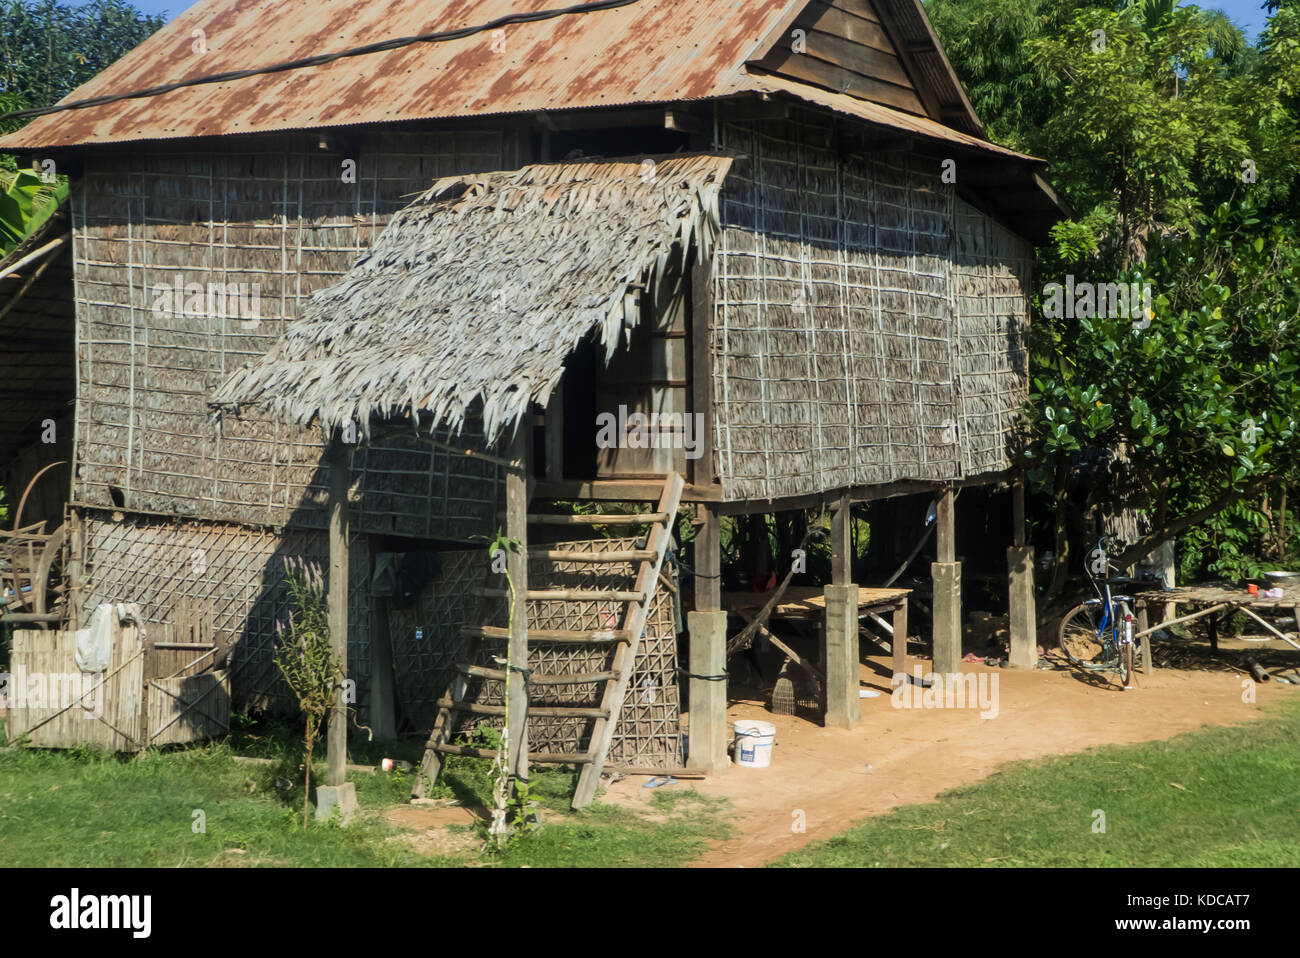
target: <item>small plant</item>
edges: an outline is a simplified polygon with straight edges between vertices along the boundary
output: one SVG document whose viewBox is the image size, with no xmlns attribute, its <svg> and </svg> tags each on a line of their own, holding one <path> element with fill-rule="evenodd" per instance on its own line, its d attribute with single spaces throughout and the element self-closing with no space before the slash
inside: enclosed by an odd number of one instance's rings
<svg viewBox="0 0 1300 958">
<path fill-rule="evenodd" d="M 297 699 L 305 721 L 305 788 L 302 825 L 307 826 L 313 750 L 316 737 L 342 680 L 342 669 L 334 659 L 331 652 L 324 578 L 319 566 L 304 559 L 286 557 L 284 561 L 291 608 L 287 625 L 277 620 L 274 661 Z"/>
</svg>

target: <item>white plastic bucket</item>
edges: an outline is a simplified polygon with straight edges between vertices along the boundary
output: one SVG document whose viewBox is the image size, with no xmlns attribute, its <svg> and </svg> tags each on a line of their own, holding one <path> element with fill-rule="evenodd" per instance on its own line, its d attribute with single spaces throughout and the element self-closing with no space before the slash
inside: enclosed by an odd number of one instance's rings
<svg viewBox="0 0 1300 958">
<path fill-rule="evenodd" d="M 734 761 L 736 765 L 759 768 L 770 766 L 776 730 L 775 725 L 765 722 L 753 720 L 742 720 L 734 723 Z"/>
</svg>

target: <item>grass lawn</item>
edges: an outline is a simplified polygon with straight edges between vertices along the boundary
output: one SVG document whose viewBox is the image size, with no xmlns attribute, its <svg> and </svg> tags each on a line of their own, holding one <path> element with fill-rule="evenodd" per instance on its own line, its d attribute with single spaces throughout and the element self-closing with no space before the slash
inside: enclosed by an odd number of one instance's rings
<svg viewBox="0 0 1300 958">
<path fill-rule="evenodd" d="M 143 760 L 88 751 L 16 750 L 0 753 L 0 862 L 10 866 L 484 866 L 681 865 L 700 853 L 706 838 L 728 835 L 721 803 L 684 788 L 659 790 L 648 814 L 597 803 L 579 814 L 567 809 L 575 776 L 562 770 L 538 770 L 532 795 L 542 806 L 543 827 L 502 852 L 486 852 L 474 826 L 447 826 L 464 835 L 449 854 L 426 854 L 411 840 L 415 832 L 385 821 L 383 811 L 408 802 L 411 778 L 402 775 L 350 773 L 363 812 L 351 828 L 313 821 L 303 829 L 300 748 L 284 728 L 260 731 L 245 727 L 225 741 L 191 749 L 149 753 Z M 488 761 L 453 757 L 431 795 L 482 805 L 491 797 Z M 274 759 L 271 765 L 251 765 L 236 761 L 235 753 Z M 352 756 L 360 763 L 378 761 L 361 745 Z M 204 830 L 196 832 L 196 810 L 203 813 Z M 413 758 L 420 747 L 410 746 L 402 757 Z"/>
<path fill-rule="evenodd" d="M 1168 866 L 1183 867 L 1300 866 L 1300 701 L 1291 698 L 1262 720 L 1242 727 L 1205 729 L 1159 743 L 1098 749 L 1070 757 L 1010 765 L 977 785 L 948 791 L 933 803 L 906 807 L 859 824 L 840 835 L 788 855 L 772 864 L 788 867 L 905 866 Z"/>
</svg>

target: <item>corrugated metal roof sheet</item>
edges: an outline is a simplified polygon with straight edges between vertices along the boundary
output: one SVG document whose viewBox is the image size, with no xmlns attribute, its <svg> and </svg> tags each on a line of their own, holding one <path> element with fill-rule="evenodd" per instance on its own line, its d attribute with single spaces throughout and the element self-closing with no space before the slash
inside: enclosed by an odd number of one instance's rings
<svg viewBox="0 0 1300 958">
<path fill-rule="evenodd" d="M 951 128 L 932 120 L 899 111 L 845 94 L 833 92 L 771 74 L 751 77 L 751 88 L 764 92 L 788 94 L 809 103 L 900 131 L 1029 163 L 1046 165 L 1046 161 L 998 145 Z"/>
<path fill-rule="evenodd" d="M 289 72 L 183 89 L 166 94 L 44 116 L 0 141 L 0 147 L 19 149 L 323 127 L 354 124 L 703 99 L 740 92 L 749 87 L 742 68 L 756 46 L 800 0 L 642 0 L 629 6 L 504 27 L 504 38 L 485 33 L 446 42 L 424 43 Z M 562 7 L 571 0 L 274 0 L 203 0 L 68 97 L 69 101 L 121 93 L 196 77 L 276 63 L 405 36 L 481 25 L 506 15 Z M 193 31 L 203 30 L 207 52 L 194 53 Z"/>
</svg>

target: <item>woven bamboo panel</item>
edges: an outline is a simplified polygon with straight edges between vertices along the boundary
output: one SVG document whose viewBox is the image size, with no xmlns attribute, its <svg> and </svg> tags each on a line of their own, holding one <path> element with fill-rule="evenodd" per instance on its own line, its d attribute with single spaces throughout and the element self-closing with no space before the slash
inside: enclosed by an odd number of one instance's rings
<svg viewBox="0 0 1300 958">
<path fill-rule="evenodd" d="M 402 708 L 426 731 L 438 711 L 433 704 L 448 689 L 456 662 L 500 668 L 506 642 L 460 638 L 460 624 L 506 626 L 505 601 L 467 599 L 466 591 L 490 579 L 487 553 L 480 551 L 443 554 L 443 578 L 424 589 L 415 612 L 391 612 L 390 621 Z M 609 755 L 609 762 L 647 767 L 680 766 L 681 730 L 674 598 L 661 584 L 654 597 Z M 532 555 L 529 563 L 530 589 L 632 590 L 636 571 L 634 563 L 588 564 L 550 560 Z M 624 605 L 585 601 L 528 601 L 530 628 L 539 629 L 595 630 L 621 628 Z M 601 671 L 610 668 L 614 647 L 604 645 L 592 648 L 541 643 L 530 646 L 529 667 L 534 674 L 563 675 Z M 594 719 L 530 717 L 529 748 L 537 752 L 586 752 Z M 537 705 L 597 707 L 603 685 L 591 684 L 531 687 L 531 702 Z M 505 701 L 501 682 L 472 678 L 466 701 L 498 705 Z M 560 547 L 586 553 L 636 549 L 638 540 L 629 538 L 561 543 Z M 479 723 L 499 727 L 498 719 L 456 713 L 456 732 L 470 733 Z M 423 647 L 412 638 L 420 627 Z M 504 587 L 504 577 L 489 584 Z"/>
<path fill-rule="evenodd" d="M 201 675 L 151 680 L 148 687 L 149 739 L 151 745 L 183 744 L 222 736 L 228 732 L 231 698 L 229 670 L 215 670 Z"/>
<path fill-rule="evenodd" d="M 235 709 L 263 708 L 281 712 L 293 708 L 293 700 L 272 660 L 276 620 L 287 621 L 289 608 L 283 577 L 283 558 L 299 555 L 318 563 L 328 576 L 328 544 L 326 535 L 310 530 L 289 530 L 282 534 L 230 524 L 162 520 L 130 515 L 117 522 L 111 516 L 92 511 L 86 513 L 86 544 L 90 590 L 86 608 L 87 615 L 102 601 L 138 603 L 146 622 L 170 623 L 176 603 L 187 599 L 210 604 L 213 638 L 229 659 L 231 696 Z M 370 668 L 369 539 L 358 534 L 350 541 L 349 677 L 356 680 L 359 720 L 364 722 Z"/>
<path fill-rule="evenodd" d="M 941 183 L 939 163 L 902 153 L 843 157 L 836 147 L 833 120 L 802 110 L 789 120 L 722 124 L 722 146 L 741 155 L 723 189 L 723 225 L 714 268 L 715 319 L 713 325 L 715 436 L 727 499 L 766 499 L 904 480 L 948 480 L 998 469 L 1006 461 L 1002 440 L 1025 395 L 1025 382 L 992 358 L 990 323 L 1021 335 L 1027 319 L 1027 246 L 990 223 L 965 255 L 969 274 L 958 276 L 957 200 L 951 186 Z M 970 403 L 964 398 L 960 309 L 974 309 L 969 339 L 978 352 L 970 371 L 983 373 Z M 973 453 L 967 420 L 978 417 Z"/>
<path fill-rule="evenodd" d="M 469 642 L 460 635 L 461 626 L 476 624 L 481 599 L 472 594 L 473 588 L 485 584 L 488 565 L 484 549 L 441 553 L 442 573 L 440 578 L 426 586 L 412 605 L 405 609 L 388 608 L 388 617 L 398 698 L 402 712 L 419 731 L 426 732 L 431 729 L 437 714 L 437 702 L 449 688 L 456 664 L 468 662 Z"/>
<path fill-rule="evenodd" d="M 1013 430 L 1028 387 L 1028 351 L 1026 337 L 1029 321 L 1029 305 L 1023 294 L 1032 281 L 1033 247 L 962 200 L 957 200 L 957 254 L 954 269 L 960 326 L 960 372 L 965 469 L 971 476 L 1007 468 L 1006 436 Z"/>
<path fill-rule="evenodd" d="M 198 154 L 179 146 L 98 154 L 88 159 L 84 183 L 73 203 L 77 316 L 77 437 L 74 499 L 92 505 L 261 525 L 324 528 L 326 494 L 320 434 L 272 420 L 255 409 L 215 426 L 206 402 L 229 373 L 266 353 L 312 295 L 341 277 L 410 196 L 444 175 L 503 168 L 503 135 L 490 132 L 456 134 L 371 132 L 360 134 L 349 156 L 323 152 L 306 136 L 213 147 Z M 500 492 L 484 465 L 394 438 L 357 453 L 352 467 L 360 472 L 353 524 L 359 531 L 459 539 L 484 531 Z M 243 284 L 247 294 L 224 309 L 174 292 L 176 285 Z M 344 182 L 343 160 L 356 159 L 355 182 Z M 254 283 L 258 289 L 256 316 L 249 318 Z"/>
</svg>

